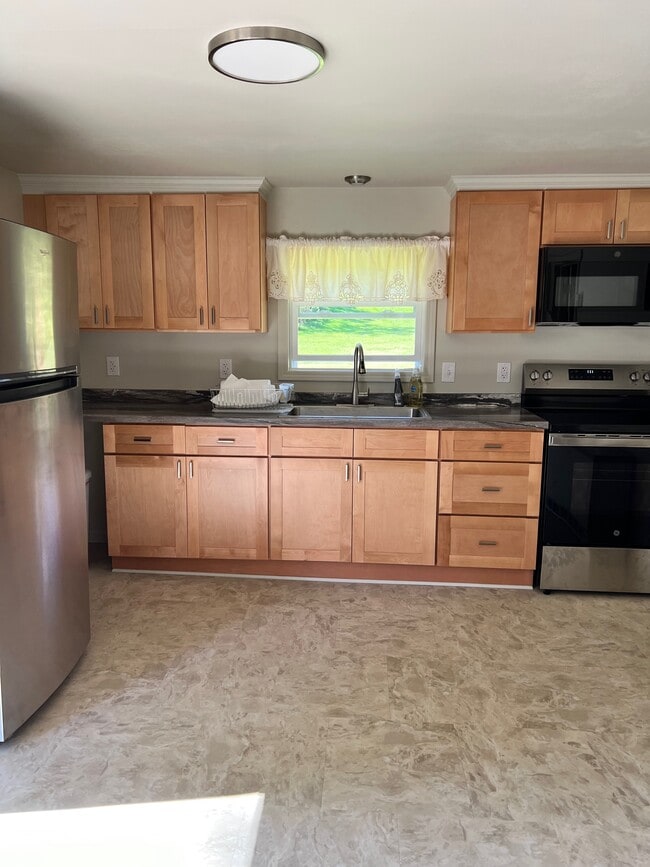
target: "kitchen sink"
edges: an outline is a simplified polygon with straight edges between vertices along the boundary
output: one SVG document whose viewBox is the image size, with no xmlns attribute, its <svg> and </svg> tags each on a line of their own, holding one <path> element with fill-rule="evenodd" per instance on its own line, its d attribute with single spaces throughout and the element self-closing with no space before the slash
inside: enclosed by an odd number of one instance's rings
<svg viewBox="0 0 650 867">
<path fill-rule="evenodd" d="M 296 406 L 289 415 L 310 418 L 318 418 L 353 419 L 357 418 L 370 419 L 397 419 L 430 418 L 429 414 L 424 410 L 420 408 L 385 406 L 361 405 L 307 405 L 303 406 Z"/>
</svg>

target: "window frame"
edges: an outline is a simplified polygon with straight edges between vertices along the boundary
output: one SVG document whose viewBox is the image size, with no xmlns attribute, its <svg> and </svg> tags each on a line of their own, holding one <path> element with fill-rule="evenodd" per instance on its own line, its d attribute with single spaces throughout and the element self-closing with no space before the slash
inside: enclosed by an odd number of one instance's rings
<svg viewBox="0 0 650 867">
<path fill-rule="evenodd" d="M 297 354 L 297 328 L 299 307 L 307 302 L 301 301 L 275 301 L 278 307 L 278 378 L 285 380 L 348 381 L 352 374 L 351 369 L 337 368 L 292 368 L 292 363 Z M 416 353 L 414 361 L 421 361 L 423 381 L 433 383 L 434 351 L 434 339 L 436 331 L 437 311 L 437 302 L 413 302 L 416 309 Z M 366 376 L 366 381 L 385 382 L 392 382 L 394 369 L 399 369 L 403 374 L 411 372 L 413 365 L 412 361 L 405 367 L 396 368 L 395 363 L 386 357 L 387 367 L 382 371 L 369 370 Z M 378 306 L 371 303 L 362 303 L 357 306 Z"/>
</svg>

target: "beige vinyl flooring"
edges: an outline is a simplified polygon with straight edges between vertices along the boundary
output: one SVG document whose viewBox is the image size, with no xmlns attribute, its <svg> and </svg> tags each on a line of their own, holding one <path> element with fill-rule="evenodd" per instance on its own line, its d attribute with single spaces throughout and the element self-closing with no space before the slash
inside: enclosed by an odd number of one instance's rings
<svg viewBox="0 0 650 867">
<path fill-rule="evenodd" d="M 188 798 L 259 791 L 267 795 L 254 865 L 367 865 L 373 867 L 401 865 L 650 865 L 650 742 L 648 598 L 483 589 L 115 574 L 100 562 L 91 573 L 93 634 L 89 649 L 61 689 L 10 741 L 0 747 L 0 812 Z"/>
</svg>

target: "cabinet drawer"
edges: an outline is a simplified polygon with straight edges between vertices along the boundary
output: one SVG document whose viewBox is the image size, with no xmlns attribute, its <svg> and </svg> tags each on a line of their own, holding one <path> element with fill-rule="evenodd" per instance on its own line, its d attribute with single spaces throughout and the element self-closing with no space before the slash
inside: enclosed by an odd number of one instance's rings
<svg viewBox="0 0 650 867">
<path fill-rule="evenodd" d="M 486 567 L 506 569 L 534 569 L 536 561 L 536 549 L 538 521 L 534 518 L 509 518 L 456 516 L 440 515 L 438 527 L 438 553 L 437 564 L 441 566 L 476 567 Z"/>
<path fill-rule="evenodd" d="M 440 460 L 477 461 L 495 461 L 542 462 L 544 433 L 540 431 L 442 431 L 440 442 Z"/>
<path fill-rule="evenodd" d="M 103 429 L 105 453 L 131 454 L 156 454 L 160 455 L 175 454 L 183 454 L 185 450 L 185 430 L 184 426 L 168 425 L 104 425 Z"/>
<path fill-rule="evenodd" d="M 439 432 L 435 430 L 390 430 L 354 429 L 354 456 L 369 458 L 422 459 L 437 459 Z"/>
<path fill-rule="evenodd" d="M 188 455 L 223 456 L 266 456 L 268 451 L 267 429 L 258 427 L 198 426 L 187 426 L 186 431 L 186 447 Z"/>
<path fill-rule="evenodd" d="M 337 428 L 278 428 L 270 428 L 270 454 L 274 456 L 317 457 L 351 457 L 353 446 L 353 430 Z"/>
<path fill-rule="evenodd" d="M 532 517 L 539 514 L 541 475 L 541 464 L 466 462 L 440 462 L 439 512 L 460 515 L 495 515 Z"/>
</svg>

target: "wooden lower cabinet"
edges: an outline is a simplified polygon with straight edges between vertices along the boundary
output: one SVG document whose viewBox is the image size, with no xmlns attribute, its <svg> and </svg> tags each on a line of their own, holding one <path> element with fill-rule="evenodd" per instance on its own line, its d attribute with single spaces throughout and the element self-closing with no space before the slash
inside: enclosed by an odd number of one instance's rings
<svg viewBox="0 0 650 867">
<path fill-rule="evenodd" d="M 513 518 L 474 516 L 440 515 L 438 537 L 438 565 L 443 566 L 470 567 L 485 567 L 507 569 L 522 569 L 531 570 L 535 568 L 537 535 L 538 522 L 536 518 Z"/>
<path fill-rule="evenodd" d="M 187 457 L 187 500 L 188 556 L 192 558 L 237 559 L 266 559 L 268 555 L 268 462 L 266 458 L 219 457 Z"/>
<path fill-rule="evenodd" d="M 431 461 L 363 460 L 354 462 L 353 521 L 353 538 L 352 561 L 359 563 L 382 563 L 424 565 L 433 565 L 435 556 L 437 464 Z"/>
<path fill-rule="evenodd" d="M 105 475 L 109 555 L 114 556 L 151 557 L 187 557 L 187 521 L 185 476 L 186 472 L 186 458 L 166 455 L 107 454 L 105 458 Z"/>
<path fill-rule="evenodd" d="M 435 551 L 437 465 L 432 461 L 350 460 L 327 458 L 271 458 L 270 513 L 271 559 L 426 565 L 434 565 Z"/>
<path fill-rule="evenodd" d="M 331 458 L 293 458 L 277 457 L 270 460 L 270 559 L 350 562 L 351 555 L 352 507 L 351 460 Z"/>
</svg>

